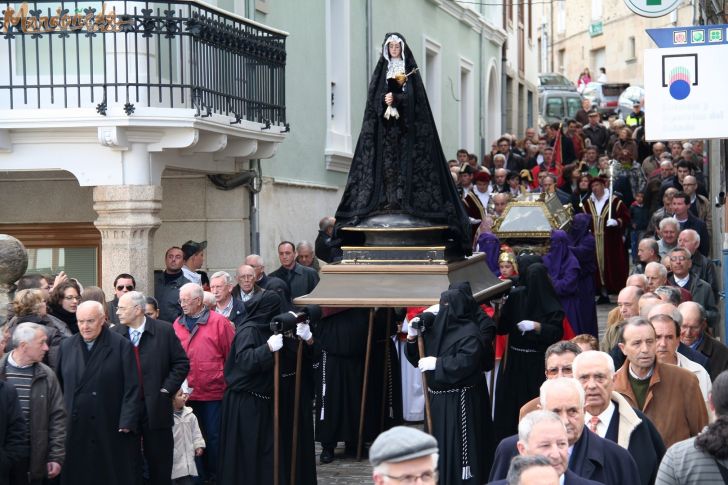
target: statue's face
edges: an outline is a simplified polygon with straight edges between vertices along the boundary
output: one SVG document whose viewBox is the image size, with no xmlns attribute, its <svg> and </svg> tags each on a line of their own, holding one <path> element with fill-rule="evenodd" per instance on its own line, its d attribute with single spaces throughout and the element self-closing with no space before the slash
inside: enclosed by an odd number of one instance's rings
<svg viewBox="0 0 728 485">
<path fill-rule="evenodd" d="M 391 41 L 388 45 L 390 59 L 396 58 L 400 58 L 401 56 L 401 47 L 400 43 L 395 41 Z"/>
</svg>

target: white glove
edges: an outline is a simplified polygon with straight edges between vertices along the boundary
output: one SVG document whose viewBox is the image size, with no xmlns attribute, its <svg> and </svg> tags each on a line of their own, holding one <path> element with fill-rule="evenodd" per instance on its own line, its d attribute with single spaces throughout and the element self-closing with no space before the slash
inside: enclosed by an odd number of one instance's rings
<svg viewBox="0 0 728 485">
<path fill-rule="evenodd" d="M 422 371 L 420 372 L 430 371 L 435 369 L 436 365 L 437 357 L 425 357 L 420 359 L 418 363 L 418 368 Z"/>
<path fill-rule="evenodd" d="M 304 341 L 309 341 L 312 337 L 312 333 L 310 329 L 310 325 L 306 323 L 298 323 L 296 329 L 296 335 L 300 337 Z"/>
<path fill-rule="evenodd" d="M 413 327 L 412 322 L 410 322 L 410 323 L 407 330 L 407 337 L 410 338 L 410 337 L 414 338 L 418 336 L 418 331 L 417 329 Z"/>
<path fill-rule="evenodd" d="M 614 219 L 608 219 L 606 223 L 606 226 L 609 227 L 614 227 L 618 226 L 618 221 Z"/>
<path fill-rule="evenodd" d="M 529 331 L 533 331 L 535 328 L 536 322 L 528 320 L 523 320 L 517 324 L 518 329 L 522 332 L 524 333 Z"/>
<path fill-rule="evenodd" d="M 271 336 L 267 341 L 268 346 L 271 352 L 275 352 L 279 350 L 283 347 L 283 338 L 282 334 L 277 334 Z"/>
</svg>

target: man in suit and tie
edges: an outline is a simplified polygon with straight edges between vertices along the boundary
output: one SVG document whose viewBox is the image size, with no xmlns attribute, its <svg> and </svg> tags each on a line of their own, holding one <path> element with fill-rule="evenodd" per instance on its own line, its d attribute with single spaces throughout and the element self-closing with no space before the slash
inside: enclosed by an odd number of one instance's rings
<svg viewBox="0 0 728 485">
<path fill-rule="evenodd" d="M 559 483 L 566 485 L 590 485 L 598 482 L 582 478 L 568 468 L 569 458 L 569 442 L 566 429 L 559 416 L 553 412 L 537 410 L 528 414 L 519 422 L 517 448 L 520 456 L 542 456 L 546 458 L 559 477 Z M 511 470 L 509 469 L 508 478 L 492 482 L 491 485 L 506 485 L 511 483 Z"/>
<path fill-rule="evenodd" d="M 653 483 L 661 460 L 666 450 L 659 433 L 652 423 L 642 412 L 631 407 L 624 397 L 614 391 L 613 377 L 615 372 L 614 364 L 609 354 L 597 351 L 587 351 L 576 356 L 572 364 L 574 376 L 584 387 L 585 395 L 585 421 L 590 430 L 601 437 L 616 443 L 630 453 L 638 465 L 640 484 L 647 485 Z"/>
<path fill-rule="evenodd" d="M 145 316 L 144 312 L 146 299 L 141 292 L 133 291 L 122 295 L 118 302 L 117 313 L 121 324 L 110 329 L 131 342 L 135 367 L 139 376 L 142 405 L 140 424 L 141 436 L 143 440 L 143 453 L 147 463 L 151 484 L 171 484 L 174 445 L 172 432 L 173 424 L 173 399 L 189 371 L 189 361 L 185 352 L 171 325 Z"/>
</svg>

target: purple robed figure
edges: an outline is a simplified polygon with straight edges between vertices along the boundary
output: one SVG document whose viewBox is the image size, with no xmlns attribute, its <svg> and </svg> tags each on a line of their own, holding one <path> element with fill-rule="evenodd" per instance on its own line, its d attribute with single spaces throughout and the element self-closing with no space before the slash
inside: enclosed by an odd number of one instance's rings
<svg viewBox="0 0 728 485">
<path fill-rule="evenodd" d="M 585 333 L 591 333 L 591 329 L 585 328 L 581 321 L 579 311 L 579 301 L 578 282 L 580 274 L 579 262 L 570 249 L 568 235 L 563 230 L 554 230 L 551 234 L 550 250 L 543 258 L 543 263 L 547 270 L 556 293 L 559 299 L 569 323 L 576 334 Z"/>
<path fill-rule="evenodd" d="M 486 263 L 493 274 L 498 277 L 500 274 L 498 259 L 500 254 L 500 243 L 498 237 L 491 233 L 485 232 L 479 235 L 477 242 L 477 250 L 486 254 Z"/>
<path fill-rule="evenodd" d="M 595 298 L 594 274 L 597 269 L 595 239 L 590 229 L 591 225 L 591 215 L 582 213 L 574 216 L 569 235 L 570 241 L 569 245 L 580 266 L 580 274 L 578 284 L 580 325 L 585 328 L 588 332 L 597 337 L 598 328 Z"/>
</svg>

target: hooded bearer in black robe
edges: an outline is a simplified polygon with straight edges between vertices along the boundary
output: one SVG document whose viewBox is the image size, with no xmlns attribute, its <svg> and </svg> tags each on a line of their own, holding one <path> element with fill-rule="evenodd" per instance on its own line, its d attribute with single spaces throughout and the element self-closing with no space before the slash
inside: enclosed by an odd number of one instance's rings
<svg viewBox="0 0 728 485">
<path fill-rule="evenodd" d="M 218 482 L 224 485 L 269 483 L 273 482 L 273 380 L 274 354 L 266 341 L 272 336 L 270 325 L 272 318 L 280 313 L 281 297 L 274 291 L 263 290 L 246 303 L 247 315 L 241 326 L 237 328 L 230 353 L 224 367 L 224 374 L 227 385 L 223 399 Z M 287 469 L 285 460 L 281 460 L 281 473 Z"/>
<path fill-rule="evenodd" d="M 336 213 L 337 233 L 346 238 L 346 231 L 337 231 L 342 227 L 360 225 L 366 217 L 384 215 L 405 215 L 432 225 L 448 225 L 449 238 L 453 241 L 453 250 L 466 257 L 472 253 L 469 221 L 459 197 L 441 146 L 423 82 L 412 54 L 402 35 L 388 32 L 385 37 L 380 58 L 372 75 L 368 90 L 363 122 L 343 195 Z"/>
<path fill-rule="evenodd" d="M 364 366 L 364 355 L 366 351 L 369 309 L 363 308 L 354 308 L 330 314 L 319 322 L 314 329 L 314 347 L 320 356 L 314 370 L 317 389 L 316 396 L 315 428 L 316 438 L 322 445 L 322 462 L 329 462 L 334 459 L 333 452 L 338 442 L 346 442 L 350 451 L 354 452 L 357 444 Z"/>
<path fill-rule="evenodd" d="M 499 368 L 496 387 L 495 412 L 495 432 L 497 441 L 517 433 L 518 417 L 521 406 L 539 394 L 540 387 L 545 379 L 545 349 L 562 338 L 564 313 L 544 265 L 529 260 L 516 288 L 512 289 L 503 307 L 498 327 L 498 334 L 508 334 L 508 347 L 504 358 Z"/>
<path fill-rule="evenodd" d="M 439 445 L 439 458 L 438 467 L 441 483 L 454 484 L 481 484 L 487 482 L 492 456 L 492 446 L 489 439 L 487 387 L 482 368 L 484 350 L 479 326 L 472 318 L 472 308 L 465 293 L 461 290 L 447 290 L 441 294 L 438 313 L 431 327 L 423 333 L 426 357 L 419 359 L 417 341 L 408 338 L 406 353 L 409 362 L 427 372 L 428 393 L 430 401 L 432 422 L 432 433 Z"/>
</svg>

